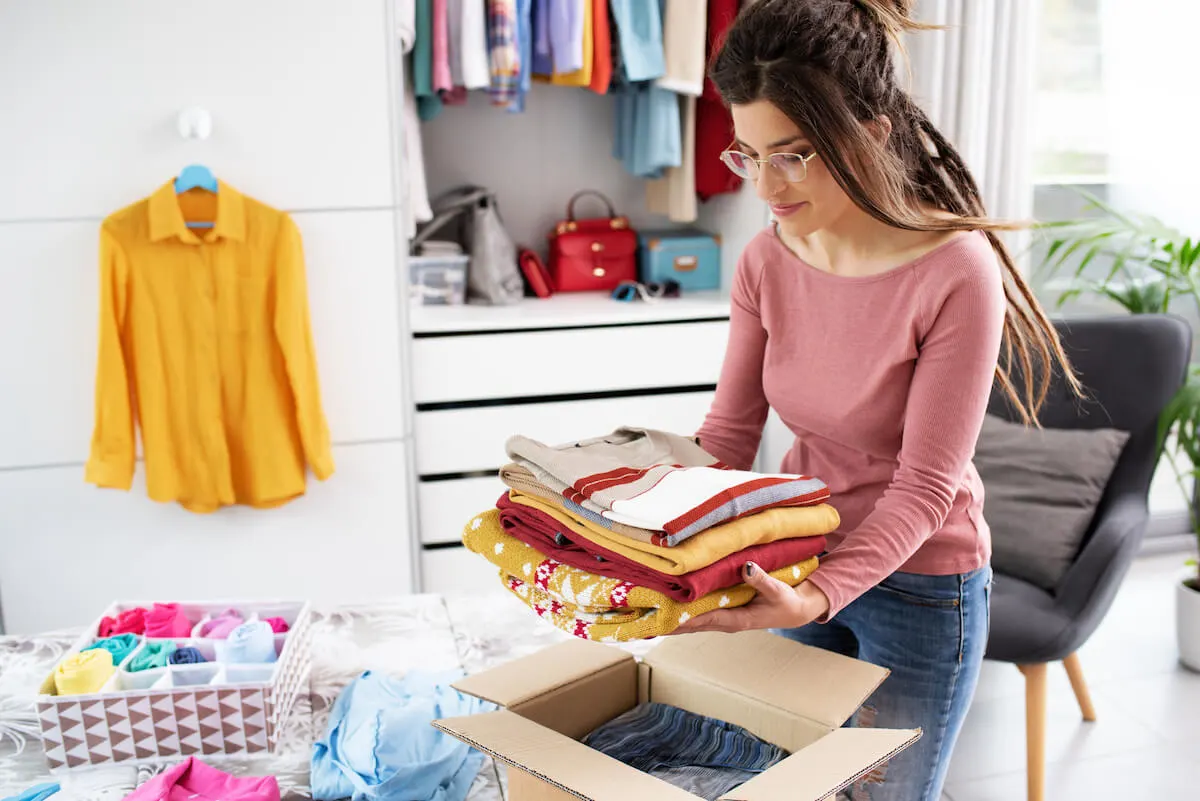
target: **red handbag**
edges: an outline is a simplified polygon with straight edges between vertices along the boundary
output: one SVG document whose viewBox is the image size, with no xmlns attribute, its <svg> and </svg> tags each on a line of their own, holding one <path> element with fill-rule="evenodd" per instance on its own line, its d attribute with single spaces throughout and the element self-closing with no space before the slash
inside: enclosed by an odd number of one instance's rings
<svg viewBox="0 0 1200 801">
<path fill-rule="evenodd" d="M 549 268 L 555 292 L 583 291 L 610 291 L 624 281 L 635 281 L 637 276 L 637 236 L 626 217 L 617 215 L 610 200 L 599 192 L 584 190 L 574 195 L 568 203 L 566 219 L 559 222 L 549 236 Z M 584 195 L 593 195 L 604 201 L 609 216 L 600 218 L 576 219 L 574 209 L 576 201 Z"/>
</svg>

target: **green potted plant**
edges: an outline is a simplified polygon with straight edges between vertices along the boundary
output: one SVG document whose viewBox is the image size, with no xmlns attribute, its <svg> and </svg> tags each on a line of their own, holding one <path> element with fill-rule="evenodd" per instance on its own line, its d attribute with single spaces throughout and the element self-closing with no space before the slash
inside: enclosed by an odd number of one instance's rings
<svg viewBox="0 0 1200 801">
<path fill-rule="evenodd" d="M 1084 193 L 1090 215 L 1079 219 L 1039 224 L 1038 229 L 1045 234 L 1049 243 L 1038 267 L 1045 280 L 1065 279 L 1057 300 L 1060 307 L 1069 300 L 1085 293 L 1106 299 L 1132 314 L 1165 313 L 1176 303 L 1186 303 L 1200 315 L 1200 240 L 1188 237 L 1153 216 L 1125 214 L 1091 194 Z M 1200 544 L 1200 424 L 1200 366 L 1193 364 L 1186 384 L 1170 402 L 1160 418 L 1158 444 L 1161 461 L 1167 462 L 1189 503 L 1190 528 Z M 1176 629 L 1181 662 L 1200 672 L 1200 567 L 1191 559 L 1191 569 L 1181 579 L 1177 588 Z"/>
</svg>

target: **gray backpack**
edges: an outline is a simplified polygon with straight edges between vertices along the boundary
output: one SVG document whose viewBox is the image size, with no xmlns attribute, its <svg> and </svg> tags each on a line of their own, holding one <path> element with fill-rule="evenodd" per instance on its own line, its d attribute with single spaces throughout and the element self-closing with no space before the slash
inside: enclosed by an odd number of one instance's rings
<svg viewBox="0 0 1200 801">
<path fill-rule="evenodd" d="M 453 189 L 438 197 L 432 204 L 434 218 L 421 229 L 411 242 L 411 253 L 419 253 L 421 244 L 439 230 L 444 231 L 439 238 L 458 242 L 470 259 L 467 271 L 467 299 L 469 303 L 492 305 L 512 305 L 524 297 L 524 284 L 519 270 L 516 246 L 506 230 L 499 214 L 494 194 L 481 187 L 468 185 Z"/>
</svg>

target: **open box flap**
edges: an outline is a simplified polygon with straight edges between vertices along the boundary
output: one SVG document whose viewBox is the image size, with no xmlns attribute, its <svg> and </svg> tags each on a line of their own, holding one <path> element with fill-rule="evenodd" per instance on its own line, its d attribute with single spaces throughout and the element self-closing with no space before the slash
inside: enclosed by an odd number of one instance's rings
<svg viewBox="0 0 1200 801">
<path fill-rule="evenodd" d="M 865 728 L 839 728 L 721 797 L 720 801 L 816 801 L 829 798 L 919 739 L 921 730 L 900 730 Z"/>
<path fill-rule="evenodd" d="M 711 683 L 821 724 L 832 730 L 842 725 L 890 673 L 887 669 L 862 661 L 798 643 L 765 631 L 748 631 L 735 634 L 701 633 L 671 636 L 652 649 L 643 659 L 652 669 L 663 668 Z"/>
<path fill-rule="evenodd" d="M 567 737 L 507 710 L 433 721 L 434 726 L 502 762 L 525 771 L 570 794 L 592 801 L 634 801 L 638 799 L 653 799 L 657 801 L 698 801 L 697 796 L 639 771 Z"/>
<path fill-rule="evenodd" d="M 562 643 L 459 680 L 452 685 L 456 690 L 504 707 L 510 707 L 573 682 L 616 664 L 634 659 L 629 653 L 613 647 L 576 639 Z"/>
</svg>

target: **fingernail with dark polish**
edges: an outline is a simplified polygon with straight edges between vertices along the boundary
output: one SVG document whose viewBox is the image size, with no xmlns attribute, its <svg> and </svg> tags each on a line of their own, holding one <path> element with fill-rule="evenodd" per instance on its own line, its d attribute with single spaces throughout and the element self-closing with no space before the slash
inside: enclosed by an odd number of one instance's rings
<svg viewBox="0 0 1200 801">
<path fill-rule="evenodd" d="M 747 576 L 752 576 L 755 571 L 755 565 L 751 562 L 747 562 L 745 566 L 745 571 Z"/>
</svg>

